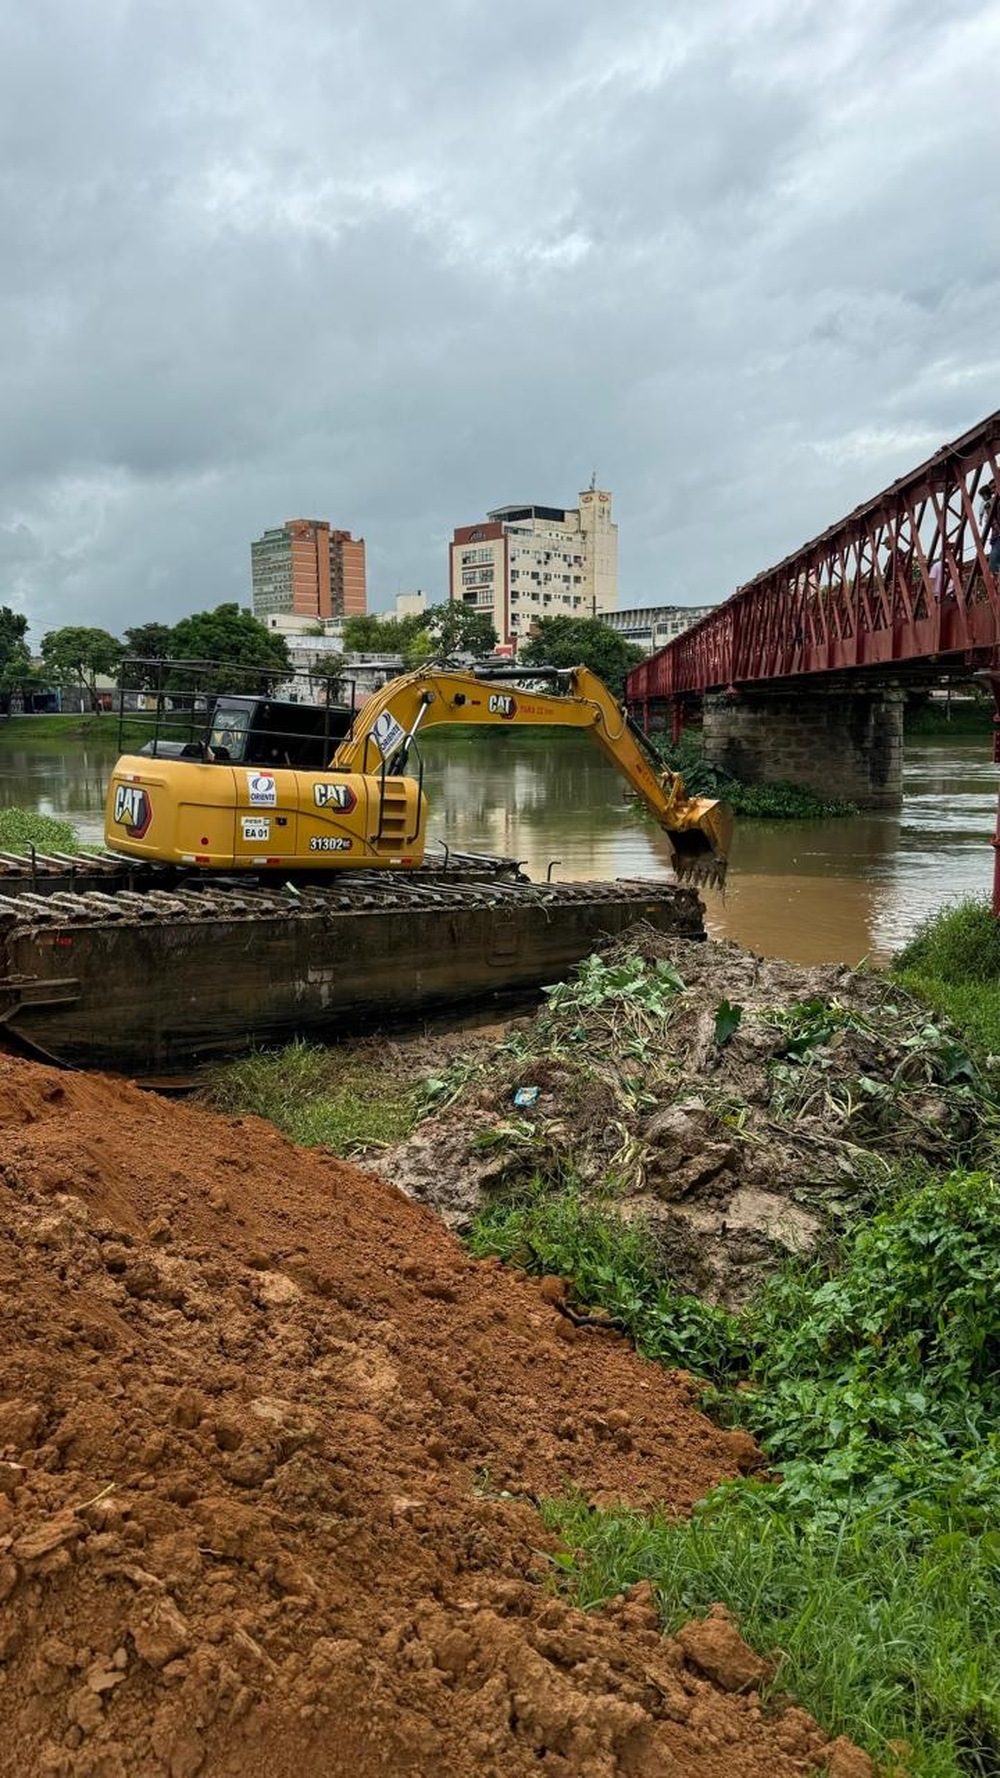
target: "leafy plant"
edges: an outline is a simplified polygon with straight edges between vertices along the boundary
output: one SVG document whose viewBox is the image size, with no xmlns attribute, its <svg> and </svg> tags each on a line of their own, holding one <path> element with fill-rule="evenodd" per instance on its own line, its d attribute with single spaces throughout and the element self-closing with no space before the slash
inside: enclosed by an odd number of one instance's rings
<svg viewBox="0 0 1000 1778">
<path fill-rule="evenodd" d="M 776 1685 L 818 1715 L 830 1733 L 846 1732 L 882 1758 L 890 1740 L 908 1741 L 907 1770 L 916 1778 L 959 1778 L 997 1772 L 1000 1749 L 1000 1692 L 990 1651 L 1000 1637 L 1000 1257 L 1000 1188 L 987 1174 L 954 1173 L 943 1180 L 927 1174 L 843 1243 L 839 1262 L 789 1268 L 742 1319 L 710 1324 L 719 1345 L 706 1354 L 706 1329 L 673 1322 L 667 1347 L 675 1363 L 714 1359 L 715 1413 L 752 1429 L 777 1475 L 772 1482 L 738 1481 L 714 1491 L 687 1522 L 636 1513 L 594 1512 L 577 1498 L 549 1503 L 545 1516 L 564 1541 L 559 1570 L 582 1604 L 592 1604 L 641 1579 L 651 1579 L 668 1627 L 722 1599 L 738 1614 L 744 1633 L 761 1649 L 783 1651 Z M 629 1329 L 642 1350 L 660 1357 L 656 1294 L 645 1288 L 635 1228 L 628 1228 L 622 1257 L 606 1220 L 600 1266 L 578 1272 L 606 1306 L 617 1301 L 623 1271 L 637 1296 Z M 529 1255 L 557 1270 L 578 1257 L 572 1222 L 539 1240 L 535 1223 L 522 1233 Z"/>
<path fill-rule="evenodd" d="M 721 1049 L 731 1040 L 741 1023 L 743 1011 L 742 1006 L 732 1004 L 725 998 L 717 1007 L 714 1024 L 714 1044 Z"/>
<path fill-rule="evenodd" d="M 672 996 L 684 991 L 685 983 L 673 965 L 663 959 L 647 965 L 642 958 L 633 955 L 608 964 L 600 955 L 592 955 L 583 962 L 571 979 L 543 989 L 551 1009 L 559 1013 L 570 1009 L 591 1010 L 617 1000 L 636 1003 L 660 1019 L 670 1015 Z"/>
<path fill-rule="evenodd" d="M 78 852 L 81 848 L 72 823 L 16 807 L 0 808 L 0 850 L 27 854 L 33 846 L 38 852 Z"/>
<path fill-rule="evenodd" d="M 745 819 L 814 819 L 840 817 L 857 813 L 856 805 L 846 801 L 827 798 L 805 787 L 783 782 L 747 785 L 721 768 L 705 760 L 700 729 L 689 727 L 684 730 L 678 744 L 671 743 L 663 736 L 653 736 L 653 744 L 665 764 L 682 773 L 688 794 L 719 797 L 727 801 L 737 815 Z"/>
</svg>

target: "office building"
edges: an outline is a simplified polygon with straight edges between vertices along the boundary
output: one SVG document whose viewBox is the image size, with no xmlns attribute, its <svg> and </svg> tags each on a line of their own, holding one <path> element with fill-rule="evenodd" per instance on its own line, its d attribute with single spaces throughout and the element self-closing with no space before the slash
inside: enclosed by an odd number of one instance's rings
<svg viewBox="0 0 1000 1778">
<path fill-rule="evenodd" d="M 612 494 L 592 487 L 581 493 L 576 510 L 528 504 L 494 508 L 483 522 L 456 528 L 450 548 L 449 598 L 490 613 L 500 644 L 517 648 L 541 616 L 603 617 L 617 605 L 617 526 L 612 519 Z"/>
<path fill-rule="evenodd" d="M 281 527 L 268 530 L 251 544 L 253 614 L 263 621 L 275 613 L 319 620 L 364 614 L 367 607 L 364 539 L 355 540 L 348 531 L 333 530 L 327 520 L 291 519 Z"/>
<path fill-rule="evenodd" d="M 714 605 L 695 606 L 667 606 L 622 609 L 604 615 L 602 621 L 647 654 L 651 654 L 673 640 L 715 609 Z"/>
</svg>

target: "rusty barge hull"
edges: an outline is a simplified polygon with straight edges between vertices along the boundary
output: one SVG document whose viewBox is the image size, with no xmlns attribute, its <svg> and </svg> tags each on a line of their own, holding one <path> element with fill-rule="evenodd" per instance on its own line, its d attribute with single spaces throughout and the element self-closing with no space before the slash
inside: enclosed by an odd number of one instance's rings
<svg viewBox="0 0 1000 1778">
<path fill-rule="evenodd" d="M 417 871 L 405 878 L 361 871 L 328 886 L 284 890 L 215 883 L 171 883 L 162 872 L 130 873 L 126 887 L 105 860 L 66 879 L 37 860 L 31 884 L 0 864 L 0 1028 L 47 1057 L 67 1064 L 156 1077 L 183 1074 L 212 1059 L 302 1036 L 330 1039 L 453 1006 L 481 1003 L 557 980 L 599 944 L 641 920 L 678 936 L 704 937 L 701 903 L 692 889 L 656 882 L 531 884 L 505 861 L 469 861 L 463 869 Z"/>
</svg>

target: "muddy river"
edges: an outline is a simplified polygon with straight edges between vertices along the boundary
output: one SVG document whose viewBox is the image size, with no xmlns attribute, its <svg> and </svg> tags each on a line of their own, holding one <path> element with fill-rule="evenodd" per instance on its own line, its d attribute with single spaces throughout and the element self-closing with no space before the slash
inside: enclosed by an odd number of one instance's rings
<svg viewBox="0 0 1000 1778">
<path fill-rule="evenodd" d="M 739 822 L 726 896 L 707 892 L 708 924 L 713 936 L 729 936 L 760 952 L 805 963 L 884 957 L 901 944 L 926 914 L 954 897 L 986 892 L 990 884 L 997 781 L 988 734 L 982 737 L 910 742 L 906 753 L 904 802 L 900 813 L 814 822 Z M 424 744 L 425 782 L 431 803 L 430 836 L 459 849 L 499 852 L 523 860 L 533 876 L 544 876 L 551 863 L 556 878 L 667 877 L 670 853 L 665 839 L 625 797 L 616 773 L 581 735 L 500 734 L 432 737 Z M 89 740 L 70 753 L 43 741 L 30 748 L 0 739 L 0 804 L 17 804 L 71 819 L 87 841 L 101 838 L 104 778 L 114 751 L 114 727 L 109 723 L 107 746 Z"/>
</svg>

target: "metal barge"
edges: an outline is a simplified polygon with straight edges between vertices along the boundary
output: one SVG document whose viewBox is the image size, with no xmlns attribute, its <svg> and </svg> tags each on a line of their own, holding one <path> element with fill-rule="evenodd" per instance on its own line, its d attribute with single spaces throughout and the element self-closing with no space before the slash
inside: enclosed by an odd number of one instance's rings
<svg viewBox="0 0 1000 1778">
<path fill-rule="evenodd" d="M 662 882 L 533 883 L 509 860 L 452 854 L 445 865 L 426 865 L 403 877 L 372 869 L 286 885 L 199 875 L 114 857 L 0 856 L 0 1030 L 50 1061 L 150 1078 L 184 1074 L 212 1059 L 299 1036 L 331 1038 L 538 987 L 561 977 L 601 942 L 641 920 L 681 937 L 704 938 L 702 905 L 695 890 Z"/>
</svg>

